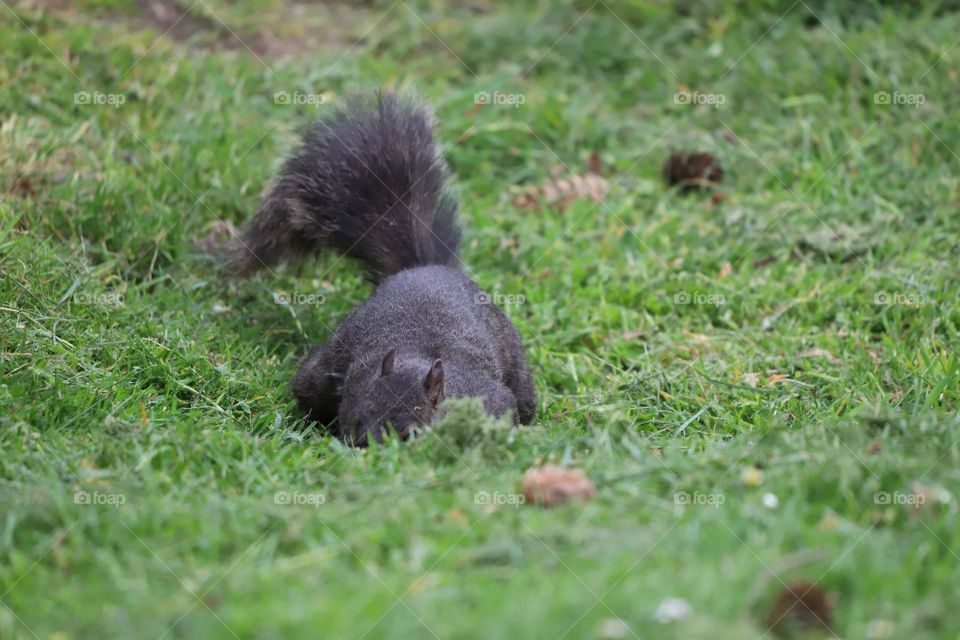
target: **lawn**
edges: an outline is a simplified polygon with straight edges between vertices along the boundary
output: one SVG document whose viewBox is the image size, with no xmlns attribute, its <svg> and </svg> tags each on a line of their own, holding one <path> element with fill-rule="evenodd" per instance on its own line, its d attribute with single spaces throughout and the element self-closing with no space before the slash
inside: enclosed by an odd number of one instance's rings
<svg viewBox="0 0 960 640">
<path fill-rule="evenodd" d="M 301 3 L 281 0 L 149 2 L 0 0 L 0 615 L 0 638 L 772 638 L 958 638 L 960 404 L 960 132 L 957 128 L 960 14 L 947 3 L 634 1 Z M 288 385 L 300 359 L 372 291 L 357 264 L 331 256 L 238 281 L 225 279 L 203 249 L 224 225 L 248 219 L 300 129 L 351 91 L 384 86 L 415 91 L 432 106 L 462 204 L 466 271 L 503 306 L 524 339 L 540 399 L 534 425 L 506 432 L 467 405 L 452 403 L 447 419 L 417 440 L 353 450 L 301 419 Z M 522 503 L 521 481 L 526 470 L 546 463 L 583 469 L 597 487 L 594 499 L 549 509 Z M 660 168 L 672 151 L 710 152 L 725 171 L 721 184 L 685 194 L 664 184 Z M 600 192 L 555 198 L 588 174 Z"/>
</svg>

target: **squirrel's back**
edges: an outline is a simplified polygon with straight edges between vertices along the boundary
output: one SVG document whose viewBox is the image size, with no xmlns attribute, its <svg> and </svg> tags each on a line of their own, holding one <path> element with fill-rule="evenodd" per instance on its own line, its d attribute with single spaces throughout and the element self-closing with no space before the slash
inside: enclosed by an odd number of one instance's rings
<svg viewBox="0 0 960 640">
<path fill-rule="evenodd" d="M 461 233 L 457 221 L 457 201 L 444 190 L 449 171 L 434 138 L 434 123 L 428 112 L 412 100 L 390 93 L 380 93 L 371 98 L 357 98 L 307 130 L 296 152 L 288 159 L 256 215 L 231 246 L 227 267 L 241 275 L 328 247 L 360 259 L 376 280 L 413 267 L 431 265 L 456 266 Z"/>
</svg>

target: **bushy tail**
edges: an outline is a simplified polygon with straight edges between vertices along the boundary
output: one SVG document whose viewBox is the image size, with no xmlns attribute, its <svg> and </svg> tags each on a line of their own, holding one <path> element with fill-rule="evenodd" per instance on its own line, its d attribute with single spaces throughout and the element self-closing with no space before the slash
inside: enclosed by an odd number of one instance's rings
<svg viewBox="0 0 960 640">
<path fill-rule="evenodd" d="M 306 132 L 297 151 L 289 158 L 255 216 L 232 245 L 227 261 L 230 271 L 242 275 L 329 247 L 361 260 L 376 280 L 408 268 L 434 264 L 456 266 L 460 238 L 456 200 L 443 190 L 449 172 L 434 138 L 433 118 L 415 102 L 387 92 L 369 98 L 352 100 L 331 117 L 319 122 Z"/>
</svg>

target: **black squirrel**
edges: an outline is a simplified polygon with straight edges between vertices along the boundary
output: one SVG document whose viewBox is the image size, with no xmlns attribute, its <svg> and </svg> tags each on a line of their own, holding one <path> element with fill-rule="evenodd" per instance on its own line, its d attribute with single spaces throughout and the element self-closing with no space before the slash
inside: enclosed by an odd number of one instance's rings
<svg viewBox="0 0 960 640">
<path fill-rule="evenodd" d="M 481 397 L 487 411 L 496 416 L 511 415 L 514 423 L 529 424 L 535 415 L 536 395 L 517 330 L 488 297 L 459 267 L 458 250 L 461 234 L 457 220 L 458 202 L 444 189 L 449 171 L 435 140 L 432 116 L 414 100 L 390 92 L 349 100 L 343 108 L 309 128 L 255 214 L 228 251 L 227 267 L 236 274 L 246 274 L 288 259 L 302 257 L 327 247 L 361 260 L 377 286 L 372 296 L 346 318 L 326 343 L 308 353 L 291 383 L 302 410 L 313 420 L 329 425 L 338 418 L 338 436 L 347 442 L 364 446 L 370 438 L 381 440 L 389 424 L 401 437 L 433 420 L 444 397 Z"/>
</svg>

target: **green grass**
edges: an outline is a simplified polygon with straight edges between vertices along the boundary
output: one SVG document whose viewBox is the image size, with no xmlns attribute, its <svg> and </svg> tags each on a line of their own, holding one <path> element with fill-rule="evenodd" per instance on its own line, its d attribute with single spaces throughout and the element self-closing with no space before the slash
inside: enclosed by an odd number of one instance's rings
<svg viewBox="0 0 960 640">
<path fill-rule="evenodd" d="M 768 611 L 783 583 L 813 581 L 833 600 L 833 633 L 842 638 L 957 638 L 960 369 L 958 95 L 960 14 L 931 5 L 923 9 L 855 3 L 694 3 L 681 15 L 667 2 L 609 2 L 317 5 L 203 0 L 195 12 L 242 35 L 271 33 L 292 44 L 292 56 L 158 35 L 134 7 L 93 0 L 77 3 L 9 2 L 0 6 L 0 191 L 0 602 L 0 638 L 257 637 L 770 638 Z M 462 198 L 467 270 L 486 290 L 524 302 L 505 307 L 525 340 L 540 397 L 536 424 L 512 433 L 490 428 L 467 407 L 420 440 L 355 451 L 302 423 L 288 388 L 299 358 L 371 292 L 356 264 L 332 258 L 234 283 L 223 282 L 193 243 L 221 220 L 248 219 L 299 128 L 327 106 L 275 104 L 275 92 L 323 94 L 330 103 L 349 90 L 387 85 L 413 88 L 432 104 Z M 595 151 L 612 186 L 602 202 L 526 211 L 511 203 L 514 189 L 541 184 L 556 172 L 583 173 Z M 514 503 L 524 471 L 544 462 L 581 467 L 598 486 L 594 501 L 547 510 Z M 659 166 L 674 148 L 714 152 L 726 170 L 722 201 L 701 193 L 684 197 L 662 185 Z M 686 599 L 693 611 L 680 621 L 659 622 L 656 609 L 671 597 Z M 520 107 L 474 105 L 475 92 L 522 94 Z M 723 98 L 719 108 L 676 103 L 678 90 Z M 120 106 L 75 103 L 77 91 L 124 97 Z M 877 92 L 924 98 L 922 106 L 877 103 Z M 317 296 L 320 304 L 276 304 L 277 293 Z"/>
</svg>

